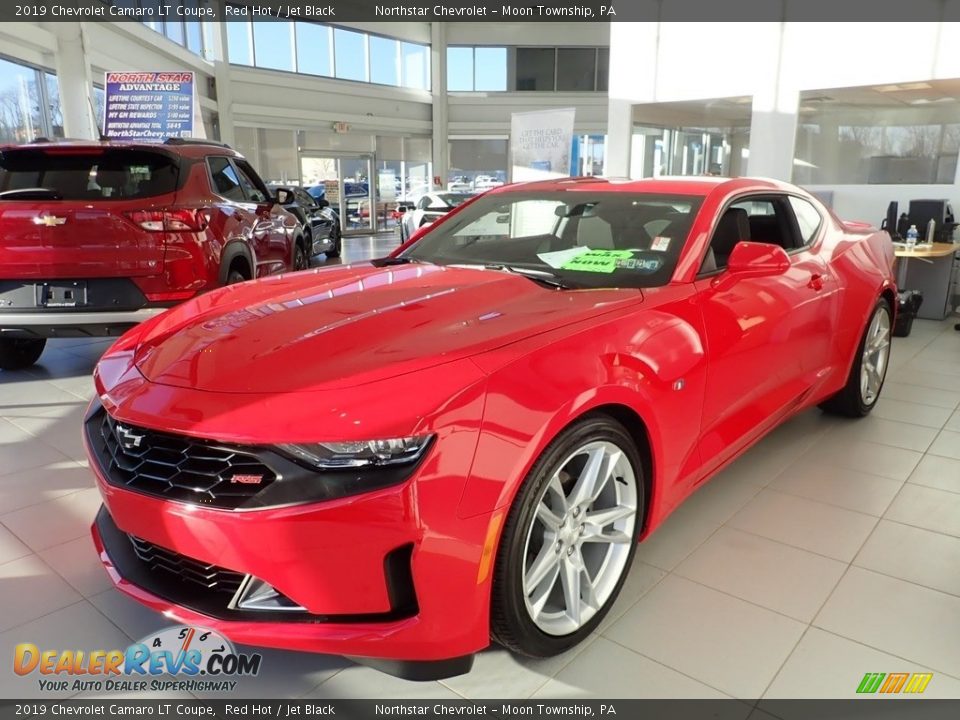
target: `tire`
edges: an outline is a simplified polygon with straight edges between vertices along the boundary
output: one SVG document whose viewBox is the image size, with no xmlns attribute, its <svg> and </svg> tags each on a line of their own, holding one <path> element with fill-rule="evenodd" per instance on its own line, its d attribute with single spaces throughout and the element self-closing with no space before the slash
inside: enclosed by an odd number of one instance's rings
<svg viewBox="0 0 960 720">
<path fill-rule="evenodd" d="M 863 417 L 870 413 L 879 398 L 889 364 L 891 336 L 891 310 L 885 299 L 880 298 L 874 307 L 863 333 L 846 383 L 843 389 L 820 405 L 821 409 L 829 413 L 855 418 Z"/>
<path fill-rule="evenodd" d="M 17 370 L 32 366 L 40 357 L 46 345 L 46 338 L 0 338 L 0 370 Z"/>
<path fill-rule="evenodd" d="M 248 279 L 242 272 L 236 269 L 231 269 L 228 274 L 226 284 L 229 285 L 247 281 Z"/>
<path fill-rule="evenodd" d="M 342 251 L 342 231 L 338 222 L 331 230 L 330 238 L 333 244 L 333 248 L 329 251 L 325 253 L 328 258 L 340 258 Z"/>
<path fill-rule="evenodd" d="M 295 272 L 307 269 L 308 265 L 308 259 L 306 251 L 305 251 L 302 238 L 298 238 L 295 242 L 294 249 L 292 270 Z"/>
<path fill-rule="evenodd" d="M 536 462 L 517 494 L 502 532 L 496 560 L 491 601 L 491 639 L 517 653 L 534 657 L 549 657 L 563 652 L 582 641 L 596 628 L 615 601 L 632 563 L 644 510 L 643 473 L 639 453 L 628 431 L 610 417 L 598 414 L 585 417 L 560 433 Z M 591 458 L 597 461 L 599 487 L 580 482 L 591 465 Z M 605 510 L 614 518 L 602 523 L 583 522 Z M 611 542 L 589 539 L 603 536 Z"/>
<path fill-rule="evenodd" d="M 309 261 L 313 256 L 313 233 L 311 228 L 308 226 L 304 228 L 305 232 L 303 240 L 303 245 L 306 251 L 307 259 L 307 263 L 309 266 Z"/>
</svg>

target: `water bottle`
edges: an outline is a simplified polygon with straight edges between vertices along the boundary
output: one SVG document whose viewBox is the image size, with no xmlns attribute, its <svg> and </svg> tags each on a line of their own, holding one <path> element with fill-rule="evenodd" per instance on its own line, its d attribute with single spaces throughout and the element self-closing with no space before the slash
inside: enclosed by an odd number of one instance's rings
<svg viewBox="0 0 960 720">
<path fill-rule="evenodd" d="M 928 245 L 934 243 L 936 235 L 936 222 L 932 217 L 928 222 L 927 227 L 925 241 Z"/>
<path fill-rule="evenodd" d="M 907 248 L 911 250 L 915 248 L 918 238 L 918 231 L 915 225 L 911 225 L 907 232 L 906 237 L 906 242 Z"/>
</svg>

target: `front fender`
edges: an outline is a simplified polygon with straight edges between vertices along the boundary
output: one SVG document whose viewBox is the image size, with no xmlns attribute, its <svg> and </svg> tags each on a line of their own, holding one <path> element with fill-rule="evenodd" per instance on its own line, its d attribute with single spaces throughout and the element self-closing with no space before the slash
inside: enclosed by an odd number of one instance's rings
<svg viewBox="0 0 960 720">
<path fill-rule="evenodd" d="M 464 519 L 510 506 L 528 472 L 551 441 L 566 427 L 589 412 L 610 405 L 623 406 L 639 417 L 646 435 L 653 468 L 649 518 L 658 517 L 682 497 L 699 466 L 697 447 L 706 371 L 706 361 L 699 331 L 693 324 L 698 316 L 694 311 L 689 319 L 665 312 L 646 310 L 640 315 L 626 316 L 545 345 L 504 365 L 490 375 L 476 454 L 457 514 Z M 584 347 L 598 347 L 600 354 L 584 353 Z"/>
</svg>

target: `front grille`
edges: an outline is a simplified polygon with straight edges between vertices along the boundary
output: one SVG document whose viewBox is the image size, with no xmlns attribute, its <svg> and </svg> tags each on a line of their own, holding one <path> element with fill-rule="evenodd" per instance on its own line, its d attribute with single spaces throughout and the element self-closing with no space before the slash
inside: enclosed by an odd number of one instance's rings
<svg viewBox="0 0 960 720">
<path fill-rule="evenodd" d="M 161 572 L 174 577 L 185 583 L 191 583 L 207 590 L 232 596 L 239 588 L 245 577 L 243 574 L 190 558 L 132 535 L 128 535 L 137 558 L 152 571 Z"/>
<path fill-rule="evenodd" d="M 92 447 L 110 484 L 131 489 L 157 497 L 230 509 L 240 507 L 261 492 L 277 479 L 277 474 L 258 457 L 253 450 L 149 430 L 119 423 L 101 409 L 89 420 L 88 433 Z"/>
</svg>

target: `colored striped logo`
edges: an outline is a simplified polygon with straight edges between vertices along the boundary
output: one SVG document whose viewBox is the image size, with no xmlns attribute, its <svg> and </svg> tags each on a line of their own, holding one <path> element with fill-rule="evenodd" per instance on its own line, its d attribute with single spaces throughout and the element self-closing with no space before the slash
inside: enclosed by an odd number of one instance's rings
<svg viewBox="0 0 960 720">
<path fill-rule="evenodd" d="M 916 694 L 923 693 L 932 678 L 933 673 L 866 673 L 860 683 L 856 691 L 859 694 L 870 694 L 879 693 L 888 694 L 905 693 Z"/>
</svg>

